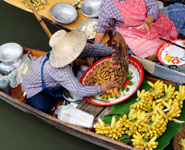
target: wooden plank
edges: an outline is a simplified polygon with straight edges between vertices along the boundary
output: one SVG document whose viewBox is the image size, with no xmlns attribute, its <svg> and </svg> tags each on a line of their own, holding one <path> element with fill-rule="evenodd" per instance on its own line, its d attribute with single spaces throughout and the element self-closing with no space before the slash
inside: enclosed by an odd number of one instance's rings
<svg viewBox="0 0 185 150">
<path fill-rule="evenodd" d="M 99 116 L 99 118 L 101 118 L 106 115 L 108 115 L 112 108 L 112 106 L 109 106 L 105 107 L 105 108 L 101 113 L 97 115 L 94 121 L 94 123 L 96 123 Z"/>
<path fill-rule="evenodd" d="M 170 84 L 178 86 L 181 85 L 181 84 L 173 82 L 174 81 L 169 81 L 165 80 L 155 77 L 149 75 L 145 75 L 144 79 L 145 78 L 147 80 L 151 81 L 152 82 L 156 82 L 158 80 L 162 81 L 166 84 Z"/>
<path fill-rule="evenodd" d="M 47 4 L 44 5 L 44 9 L 41 9 L 37 11 L 40 16 L 44 16 L 42 17 L 47 19 L 46 20 L 50 22 L 50 21 L 54 24 L 55 24 L 61 29 L 68 30 L 68 31 L 76 29 L 79 24 L 83 21 L 87 20 L 88 19 L 97 19 L 95 18 L 90 18 L 85 16 L 81 13 L 81 9 L 77 9 L 78 15 L 77 19 L 73 22 L 69 24 L 64 24 L 57 22 L 52 18 L 50 14 L 50 10 L 52 7 L 54 5 L 58 3 L 63 2 L 70 4 L 71 4 L 76 1 L 74 0 L 47 0 Z M 28 12 L 33 13 L 31 9 L 29 9 L 26 7 L 24 5 L 21 0 L 3 0 L 6 2 L 10 4 L 23 10 Z M 107 44 L 107 43 L 109 40 L 109 38 L 108 31 L 107 31 L 104 36 L 102 42 L 102 43 Z M 93 41 L 89 42 L 92 43 L 92 42 Z"/>
<path fill-rule="evenodd" d="M 47 0 L 47 3 L 48 4 L 44 5 L 44 9 L 42 9 L 38 10 L 38 13 L 43 16 L 54 22 L 56 22 L 55 19 L 54 21 L 50 14 L 50 11 L 51 7 L 57 3 L 63 2 L 71 4 L 76 0 Z M 77 21 L 76 19 L 73 23 L 69 24 L 64 24 L 66 25 L 62 24 L 66 27 L 71 29 L 75 29 L 78 25 L 80 23 L 83 21 L 88 20 L 86 19 L 91 19 L 87 17 L 82 14 L 80 9 L 78 9 L 78 16 Z M 3 0 L 6 2 L 19 8 L 29 12 L 32 12 L 32 10 L 27 8 L 28 7 L 25 7 L 23 3 L 22 4 L 21 0 Z"/>
<path fill-rule="evenodd" d="M 89 103 L 88 105 L 84 105 L 86 106 L 82 108 L 84 109 L 81 109 L 81 110 L 91 114 L 96 117 L 97 115 L 103 111 L 105 107 L 101 106 L 97 106 Z"/>
<path fill-rule="evenodd" d="M 83 106 L 87 104 L 87 101 L 83 100 L 81 102 L 77 107 L 79 109 L 81 109 Z"/>
</svg>

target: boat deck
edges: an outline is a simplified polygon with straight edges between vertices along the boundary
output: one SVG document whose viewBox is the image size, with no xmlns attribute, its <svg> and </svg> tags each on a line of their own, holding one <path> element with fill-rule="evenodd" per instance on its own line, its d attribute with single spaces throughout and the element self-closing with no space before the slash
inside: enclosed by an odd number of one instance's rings
<svg viewBox="0 0 185 150">
<path fill-rule="evenodd" d="M 102 117 L 110 112 L 111 108 L 111 106 L 98 106 L 91 104 L 84 100 L 78 105 L 78 107 L 77 108 L 83 111 L 93 115 L 95 117 L 94 122 L 96 122 L 98 117 L 102 118 Z M 11 96 L 16 99 L 20 101 L 21 102 L 27 103 L 23 96 L 23 93 L 21 91 L 21 85 L 20 85 L 15 88 L 11 88 L 11 91 L 10 96 Z"/>
</svg>

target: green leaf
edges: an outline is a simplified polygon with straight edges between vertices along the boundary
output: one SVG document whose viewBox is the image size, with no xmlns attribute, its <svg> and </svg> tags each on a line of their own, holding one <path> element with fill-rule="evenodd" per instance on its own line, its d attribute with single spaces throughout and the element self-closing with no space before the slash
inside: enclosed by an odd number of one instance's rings
<svg viewBox="0 0 185 150">
<path fill-rule="evenodd" d="M 123 86 L 121 90 L 122 92 L 127 88 Z"/>
<path fill-rule="evenodd" d="M 129 76 L 128 79 L 128 80 L 132 80 L 133 78 L 133 76 Z"/>
<path fill-rule="evenodd" d="M 122 134 L 124 135 L 118 139 L 118 141 L 123 142 L 127 142 L 131 140 L 130 138 L 131 137 L 126 134 Z"/>
<path fill-rule="evenodd" d="M 127 84 L 131 86 L 135 84 L 131 81 L 130 82 L 131 83 Z"/>
</svg>

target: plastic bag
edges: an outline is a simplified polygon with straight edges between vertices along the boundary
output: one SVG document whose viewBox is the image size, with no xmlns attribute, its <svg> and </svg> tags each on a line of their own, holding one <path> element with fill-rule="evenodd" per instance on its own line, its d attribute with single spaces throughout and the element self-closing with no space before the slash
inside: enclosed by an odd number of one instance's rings
<svg viewBox="0 0 185 150">
<path fill-rule="evenodd" d="M 22 80 L 25 74 L 25 68 L 26 68 L 28 72 L 28 69 L 31 65 L 33 61 L 32 60 L 32 59 L 28 57 L 29 56 L 25 54 L 25 56 L 24 54 L 21 60 L 21 64 L 15 69 L 10 73 L 8 75 L 8 79 L 10 83 L 10 86 L 13 88 L 17 87 L 21 82 L 22 84 Z"/>
<path fill-rule="evenodd" d="M 64 122 L 72 124 L 78 126 L 86 128 L 92 128 L 93 124 L 94 116 L 86 112 L 80 110 L 74 107 L 78 106 L 74 104 L 70 104 L 68 105 L 63 106 L 58 106 L 56 111 L 55 112 L 57 115 L 58 113 L 58 119 Z"/>
</svg>

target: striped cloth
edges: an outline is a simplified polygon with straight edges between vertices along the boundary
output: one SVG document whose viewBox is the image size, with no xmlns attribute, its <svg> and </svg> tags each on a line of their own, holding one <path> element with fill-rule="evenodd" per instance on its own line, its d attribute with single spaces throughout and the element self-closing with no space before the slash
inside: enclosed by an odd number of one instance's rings
<svg viewBox="0 0 185 150">
<path fill-rule="evenodd" d="M 100 6 L 99 11 L 99 17 L 97 26 L 95 30 L 97 32 L 104 32 L 112 27 L 115 28 L 113 27 L 117 26 L 116 22 L 118 21 L 124 23 L 123 17 L 122 17 L 121 13 L 118 8 L 114 2 L 114 0 L 103 0 Z M 147 16 L 153 16 L 156 20 L 158 15 L 159 10 L 157 2 L 154 0 L 144 0 L 146 4 L 147 10 Z M 118 2 L 124 1 L 122 0 L 118 0 Z"/>
<path fill-rule="evenodd" d="M 74 75 L 74 74 L 70 65 L 60 68 L 52 68 L 48 60 L 44 65 L 43 71 L 43 75 L 44 81 L 48 89 L 49 88 L 53 88 L 61 85 L 62 86 L 71 92 L 81 97 L 88 96 L 96 95 L 98 94 L 102 94 L 102 91 L 101 86 L 88 86 L 82 85 Z M 27 98 L 30 98 L 35 95 L 42 91 L 41 72 L 41 68 L 42 64 L 46 57 L 46 55 L 44 55 L 40 57 L 35 61 L 34 61 L 31 67 L 23 79 L 22 86 L 22 91 L 27 93 Z M 90 57 L 105 56 L 110 56 L 112 52 L 112 51 L 111 47 L 107 47 L 106 45 L 102 44 L 91 44 L 87 43 L 83 51 L 80 56 Z"/>
</svg>

